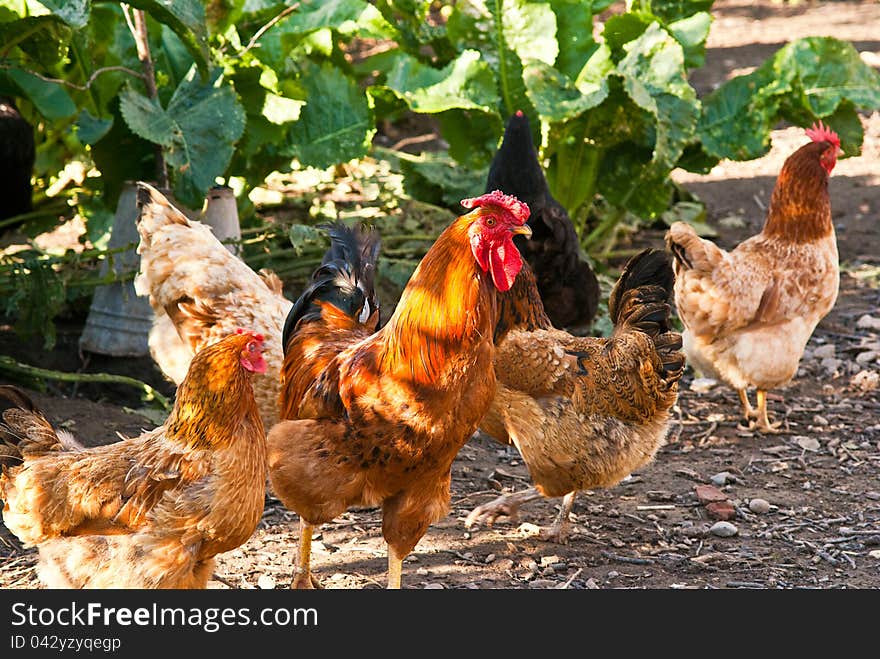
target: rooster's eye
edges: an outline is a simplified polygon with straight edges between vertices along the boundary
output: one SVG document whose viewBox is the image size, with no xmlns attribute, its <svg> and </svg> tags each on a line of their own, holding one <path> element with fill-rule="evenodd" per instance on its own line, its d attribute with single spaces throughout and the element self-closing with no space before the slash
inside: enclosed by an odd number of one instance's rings
<svg viewBox="0 0 880 659">
<path fill-rule="evenodd" d="M 252 343 L 249 343 L 247 347 L 248 349 L 251 353 L 255 352 L 256 348 L 256 347 L 255 343 L 251 342 Z"/>
<path fill-rule="evenodd" d="M 490 217 L 486 219 L 485 224 L 490 227 L 495 225 L 495 219 L 492 217 Z"/>
</svg>

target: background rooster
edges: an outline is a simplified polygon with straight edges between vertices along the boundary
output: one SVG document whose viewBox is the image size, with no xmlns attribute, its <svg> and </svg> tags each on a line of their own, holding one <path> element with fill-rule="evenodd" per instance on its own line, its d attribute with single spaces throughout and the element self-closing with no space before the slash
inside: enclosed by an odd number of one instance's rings
<svg viewBox="0 0 880 659">
<path fill-rule="evenodd" d="M 773 431 L 781 424 L 768 421 L 766 391 L 787 383 L 795 374 L 807 343 L 818 322 L 831 310 L 837 298 L 839 283 L 838 251 L 831 215 L 828 182 L 840 151 L 840 137 L 820 123 L 806 132 L 812 141 L 794 152 L 785 162 L 774 187 L 763 231 L 745 241 L 729 253 L 698 237 L 690 225 L 679 222 L 671 226 L 665 239 L 675 258 L 677 311 L 684 325 L 684 346 L 688 359 L 698 370 L 722 379 L 738 391 L 746 420 L 757 419 L 758 430 Z M 750 405 L 746 388 L 757 386 L 757 411 Z"/>
<path fill-rule="evenodd" d="M 285 418 L 269 432 L 270 485 L 284 504 L 301 515 L 300 563 L 293 587 L 311 587 L 310 549 L 313 525 L 329 521 L 354 505 L 382 505 L 382 533 L 388 544 L 388 587 L 400 588 L 401 564 L 431 524 L 448 511 L 452 462 L 487 410 L 495 390 L 492 332 L 498 320 L 496 290 L 509 290 L 523 262 L 512 241 L 514 234 L 528 234 L 528 207 L 511 197 L 495 193 L 462 202 L 471 212 L 457 219 L 439 236 L 410 279 L 392 317 L 379 332 L 357 320 L 363 314 L 364 294 L 358 284 L 363 275 L 354 264 L 339 259 L 323 266 L 292 311 L 286 327 L 281 406 Z"/>
<path fill-rule="evenodd" d="M 530 210 L 529 224 L 534 233 L 530 241 L 515 241 L 533 271 L 545 310 L 553 326 L 561 328 L 587 328 L 597 312 L 600 294 L 598 281 L 589 264 L 582 255 L 574 227 L 565 209 L 551 195 L 533 143 L 528 118 L 520 110 L 509 119 L 501 145 L 493 160 L 487 180 L 487 191 L 498 189 L 525 202 Z"/>
<path fill-rule="evenodd" d="M 0 396 L 11 404 L 3 411 L 0 437 L 18 450 L 23 464 L 3 470 L 0 482 L 4 524 L 27 546 L 39 546 L 38 574 L 43 583 L 52 588 L 204 588 L 212 573 L 214 556 L 243 544 L 257 527 L 264 505 L 266 470 L 266 435 L 254 400 L 251 377 L 267 370 L 262 355 L 262 336 L 240 332 L 201 350 L 193 360 L 188 375 L 178 388 L 174 409 L 165 425 L 131 439 L 85 450 L 63 433 L 56 433 L 23 392 L 11 386 L 0 386 Z"/>
<path fill-rule="evenodd" d="M 509 292 L 502 294 L 500 318 L 495 334 L 496 346 L 495 369 L 498 381 L 495 399 L 479 427 L 499 441 L 516 445 L 537 488 L 501 497 L 476 509 L 466 518 L 468 527 L 478 521 L 493 522 L 500 515 L 513 516 L 523 503 L 544 496 L 565 496 L 560 514 L 550 530 L 541 533 L 546 540 L 565 541 L 568 518 L 577 491 L 616 485 L 622 478 L 651 461 L 667 434 L 670 411 L 677 399 L 678 383 L 684 367 L 680 334 L 670 331 L 669 316 L 673 273 L 665 252 L 647 249 L 629 261 L 611 293 L 608 307 L 615 330 L 610 338 L 575 337 L 553 327 L 543 309 L 533 277 L 526 265 Z"/>
</svg>

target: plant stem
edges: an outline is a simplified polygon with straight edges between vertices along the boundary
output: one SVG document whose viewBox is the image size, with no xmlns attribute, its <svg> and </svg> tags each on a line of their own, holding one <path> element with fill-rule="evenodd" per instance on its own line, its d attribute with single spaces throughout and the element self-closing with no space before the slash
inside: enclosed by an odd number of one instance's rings
<svg viewBox="0 0 880 659">
<path fill-rule="evenodd" d="M 171 405 L 168 399 L 149 385 L 141 381 L 125 376 L 102 373 L 89 374 L 73 373 L 44 369 L 21 363 L 7 356 L 0 355 L 0 370 L 28 375 L 36 378 L 72 382 L 115 383 L 133 386 L 141 390 L 149 400 L 155 400 L 166 410 L 171 410 Z"/>
<path fill-rule="evenodd" d="M 143 77 L 148 97 L 157 100 L 158 94 L 155 77 L 155 70 L 149 46 L 148 35 L 145 14 L 143 10 L 135 9 L 133 13 L 133 34 L 137 49 L 138 58 L 141 62 L 144 73 Z M 159 188 L 168 188 L 168 175 L 162 145 L 155 145 L 156 159 L 157 183 Z"/>
<path fill-rule="evenodd" d="M 582 242 L 582 246 L 584 250 L 589 252 L 591 247 L 597 243 L 607 232 L 615 227 L 620 221 L 624 215 L 625 209 L 616 206 L 613 210 L 609 211 L 601 222 Z"/>
</svg>

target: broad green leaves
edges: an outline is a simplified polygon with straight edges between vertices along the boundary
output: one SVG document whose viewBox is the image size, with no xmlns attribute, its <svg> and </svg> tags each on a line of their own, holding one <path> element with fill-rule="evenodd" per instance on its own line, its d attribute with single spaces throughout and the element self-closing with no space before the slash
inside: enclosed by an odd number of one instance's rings
<svg viewBox="0 0 880 659">
<path fill-rule="evenodd" d="M 162 146 L 168 165 L 175 170 L 175 194 L 182 202 L 199 206 L 204 193 L 214 184 L 217 177 L 223 174 L 232 156 L 235 141 L 241 136 L 245 125 L 244 112 L 233 90 L 228 85 L 216 86 L 217 74 L 206 84 L 192 74 L 175 91 L 166 109 L 162 108 L 156 99 L 150 99 L 129 86 L 120 94 L 120 109 L 126 123 L 134 133 L 149 141 Z"/>
<path fill-rule="evenodd" d="M 769 131 L 781 117 L 805 127 L 817 119 L 823 119 L 840 133 L 846 155 L 858 155 L 862 139 L 862 131 L 854 109 L 874 109 L 880 107 L 880 74 L 862 61 L 852 44 L 829 37 L 809 37 L 791 43 L 782 48 L 753 73 L 732 79 L 705 99 L 699 130 L 699 137 L 705 151 L 712 156 L 742 160 L 759 157 L 769 148 Z"/>
<path fill-rule="evenodd" d="M 50 10 L 67 24 L 73 28 L 80 29 L 86 26 L 88 22 L 91 5 L 90 0 L 40 0 L 40 3 Z"/>
<path fill-rule="evenodd" d="M 367 152 L 375 128 L 375 124 L 369 99 L 354 81 L 328 62 L 321 65 L 309 63 L 304 68 L 300 82 L 305 91 L 306 105 L 301 109 L 299 119 L 291 126 L 287 145 L 289 153 L 299 159 L 302 164 L 322 168 L 364 156 Z"/>
</svg>

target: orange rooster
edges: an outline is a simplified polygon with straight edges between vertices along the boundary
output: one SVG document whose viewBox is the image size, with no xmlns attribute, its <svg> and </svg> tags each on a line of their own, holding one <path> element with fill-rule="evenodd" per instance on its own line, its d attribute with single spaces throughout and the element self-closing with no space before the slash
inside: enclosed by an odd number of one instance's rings
<svg viewBox="0 0 880 659">
<path fill-rule="evenodd" d="M 311 285 L 292 309 L 283 339 L 286 353 L 282 373 L 281 412 L 286 419 L 269 431 L 269 471 L 272 488 L 284 504 L 301 516 L 300 558 L 293 587 L 311 588 L 310 551 L 313 526 L 329 521 L 354 505 L 381 505 L 383 513 L 383 535 L 388 544 L 388 588 L 400 588 L 402 562 L 432 524 L 448 511 L 452 461 L 484 416 L 495 392 L 493 331 L 498 319 L 496 291 L 508 291 L 523 263 L 512 239 L 517 234 L 530 234 L 527 205 L 497 192 L 461 202 L 472 211 L 457 219 L 438 238 L 411 277 L 391 318 L 379 332 L 360 322 L 365 297 L 357 284 L 362 275 L 351 264 L 337 259 L 318 270 Z"/>
<path fill-rule="evenodd" d="M 266 429 L 278 420 L 279 371 L 282 359 L 281 335 L 283 322 L 293 304 L 282 295 L 281 282 L 276 275 L 267 271 L 255 272 L 240 259 L 229 252 L 206 225 L 189 219 L 156 190 L 147 184 L 139 183 L 137 196 L 141 214 L 138 221 L 140 270 L 134 284 L 138 294 L 147 296 L 156 315 L 149 339 L 150 353 L 164 373 L 177 384 L 183 380 L 193 356 L 202 348 L 223 338 L 238 327 L 247 327 L 265 336 L 264 350 L 267 367 L 266 373 L 253 378 L 254 392 Z"/>
<path fill-rule="evenodd" d="M 678 383 L 684 367 L 680 335 L 670 330 L 669 321 L 673 274 L 668 256 L 661 250 L 646 250 L 630 259 L 611 293 L 608 308 L 615 330 L 609 338 L 577 337 L 553 327 L 544 310 L 532 271 L 525 265 L 510 292 L 502 294 L 500 320 L 495 332 L 497 391 L 491 407 L 479 427 L 501 442 L 515 444 L 537 488 L 503 496 L 474 510 L 466 520 L 467 527 L 480 520 L 491 524 L 500 515 L 514 516 L 521 505 L 536 498 L 564 496 L 560 513 L 552 527 L 541 533 L 544 540 L 565 542 L 569 514 L 578 491 L 612 486 L 651 461 L 666 437 L 671 409 L 677 399 Z"/>
<path fill-rule="evenodd" d="M 266 471 L 266 435 L 254 400 L 251 376 L 265 372 L 261 335 L 241 331 L 201 350 L 192 361 L 188 374 L 179 387 L 173 411 L 164 426 L 114 444 L 85 449 L 58 433 L 20 390 L 9 386 L 0 387 L 0 395 L 12 404 L 3 412 L 0 437 L 18 448 L 22 463 L 0 474 L 0 497 L 4 501 L 3 518 L 6 525 L 25 545 L 39 547 L 38 577 L 51 588 L 204 588 L 212 572 L 215 556 L 243 544 L 256 529 L 264 506 Z"/>
<path fill-rule="evenodd" d="M 786 384 L 795 374 L 807 343 L 818 322 L 831 310 L 837 298 L 839 283 L 838 253 L 831 214 L 828 181 L 840 151 L 840 137 L 820 123 L 805 132 L 812 140 L 787 158 L 777 180 L 763 230 L 728 253 L 698 236 L 687 223 L 673 223 L 665 239 L 675 258 L 675 295 L 678 312 L 684 326 L 684 348 L 688 359 L 698 370 L 722 379 L 738 391 L 746 420 L 757 419 L 749 425 L 767 433 L 776 430 L 782 423 L 771 423 L 767 415 L 766 391 Z M 750 404 L 746 388 L 757 387 L 757 411 Z"/>
</svg>

